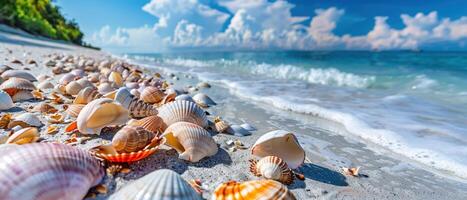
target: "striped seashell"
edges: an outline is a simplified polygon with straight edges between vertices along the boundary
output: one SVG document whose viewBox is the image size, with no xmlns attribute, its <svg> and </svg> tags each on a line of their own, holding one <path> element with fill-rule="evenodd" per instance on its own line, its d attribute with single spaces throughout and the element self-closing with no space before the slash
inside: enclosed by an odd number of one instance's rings
<svg viewBox="0 0 467 200">
<path fill-rule="evenodd" d="M 291 169 L 295 169 L 299 167 L 304 163 L 305 157 L 305 151 L 300 145 L 295 135 L 287 131 L 281 130 L 275 130 L 267 133 L 261 136 L 255 143 L 252 147 L 251 154 L 261 158 L 267 156 L 276 156 L 284 160 Z"/>
<path fill-rule="evenodd" d="M 115 90 L 111 85 L 110 83 L 106 82 L 102 83 L 98 86 L 98 92 L 101 94 L 106 94 L 111 92 Z"/>
<path fill-rule="evenodd" d="M 108 79 L 109 81 L 114 83 L 119 87 L 123 86 L 123 79 L 120 73 L 118 72 L 112 71 L 114 72 L 111 72 Z"/>
<path fill-rule="evenodd" d="M 81 111 L 85 106 L 85 104 L 72 104 L 70 105 L 69 105 L 65 112 L 70 116 L 75 117 L 75 118 L 78 117 L 78 116 Z"/>
<path fill-rule="evenodd" d="M 72 81 L 70 82 L 66 85 L 65 90 L 66 94 L 73 95 L 77 95 L 84 87 L 81 85 L 76 81 Z"/>
<path fill-rule="evenodd" d="M 99 80 L 100 74 L 98 73 L 94 73 L 90 74 L 87 76 L 89 81 L 93 83 L 95 83 L 99 82 Z"/>
<path fill-rule="evenodd" d="M 49 89 L 53 89 L 54 87 L 54 86 L 51 82 L 46 80 L 47 81 L 40 82 L 37 86 L 37 88 L 42 90 Z"/>
<path fill-rule="evenodd" d="M 192 162 L 197 162 L 203 158 L 215 155 L 218 150 L 217 144 L 208 132 L 202 127 L 192 123 L 186 122 L 177 122 L 168 127 L 162 135 L 167 139 L 167 145 L 175 149 L 179 154 L 179 158 L 185 160 Z"/>
<path fill-rule="evenodd" d="M 25 79 L 13 77 L 4 82 L 0 85 L 0 89 L 6 92 L 11 96 L 12 96 L 21 90 L 26 90 L 31 91 L 36 89 L 33 83 Z"/>
<path fill-rule="evenodd" d="M 91 154 L 99 158 L 112 162 L 124 163 L 133 162 L 143 159 L 151 155 L 157 151 L 160 147 L 160 146 L 166 142 L 166 138 L 154 138 L 144 149 L 136 152 L 126 153 L 118 153 L 112 145 L 113 144 L 105 145 L 100 145 L 91 149 Z"/>
<path fill-rule="evenodd" d="M 2 90 L 0 90 L 0 111 L 5 110 L 7 110 L 15 106 L 12 99 L 11 99 L 10 95 Z"/>
<path fill-rule="evenodd" d="M 150 87 L 146 87 L 141 94 L 141 98 L 144 102 L 149 103 L 157 103 L 161 101 L 165 95 L 161 90 L 155 87 L 149 86 Z"/>
<path fill-rule="evenodd" d="M 138 118 L 150 116 L 155 115 L 158 113 L 157 108 L 156 108 L 152 105 L 144 102 L 136 98 L 129 92 L 127 88 L 122 87 L 116 92 L 115 97 L 115 101 L 119 103 L 124 107 L 128 109 L 132 117 Z"/>
<path fill-rule="evenodd" d="M 191 96 L 186 94 L 182 94 L 175 97 L 176 102 L 177 101 L 182 100 L 189 101 L 195 103 L 195 102 Z"/>
<path fill-rule="evenodd" d="M 74 74 L 68 73 L 66 74 L 59 79 L 58 83 L 61 85 L 66 85 L 72 81 L 75 80 L 76 76 Z"/>
<path fill-rule="evenodd" d="M 213 195 L 211 199 L 214 200 L 241 200 L 245 199 L 264 200 L 268 200 L 272 199 L 277 200 L 296 200 L 295 196 L 290 192 L 286 186 L 279 182 L 272 180 L 256 180 L 252 181 L 248 181 L 240 183 L 235 181 L 231 181 L 222 184 L 216 188 Z"/>
<path fill-rule="evenodd" d="M 160 134 L 165 130 L 163 122 L 161 118 L 157 116 L 149 116 L 138 120 L 136 120 L 131 123 L 129 123 L 130 125 L 139 126 L 143 127 L 143 128 L 156 134 Z"/>
<path fill-rule="evenodd" d="M 17 116 L 16 116 L 9 122 L 8 127 L 8 128 L 12 128 L 16 126 L 20 126 L 24 128 L 29 127 L 39 127 L 43 125 L 42 123 L 37 116 L 31 113 L 24 113 Z"/>
<path fill-rule="evenodd" d="M 223 120 L 219 117 L 216 117 L 214 120 L 215 130 L 220 133 L 226 132 L 230 127 L 230 126 L 227 122 Z"/>
<path fill-rule="evenodd" d="M 250 171 L 256 176 L 261 176 L 267 179 L 270 179 L 275 180 L 288 185 L 292 183 L 294 178 L 294 175 L 292 171 L 282 159 L 278 157 L 274 156 L 267 156 L 262 158 L 258 161 L 254 160 L 250 160 L 251 164 L 250 167 Z"/>
<path fill-rule="evenodd" d="M 37 128 L 31 127 L 27 127 L 29 128 L 24 128 L 19 130 L 15 132 L 10 136 L 6 142 L 6 144 L 16 144 L 20 145 L 29 143 L 33 143 L 39 140 L 40 136 Z"/>
<path fill-rule="evenodd" d="M 14 199 L 23 200 L 45 200 L 56 199 L 79 200 L 83 199 L 91 187 L 98 184 L 102 179 L 104 175 L 104 170 L 99 161 L 92 157 L 89 153 L 78 148 L 63 144 L 53 143 L 36 143 L 32 144 L 7 146 L 6 148 L 0 148 L 0 167 L 3 171 L 0 175 L 0 200 Z"/>
<path fill-rule="evenodd" d="M 82 78 L 76 81 L 76 82 L 82 86 L 83 88 L 87 87 L 91 87 L 94 88 L 94 87 L 93 83 L 89 81 L 85 78 Z"/>
<path fill-rule="evenodd" d="M 102 96 L 97 90 L 92 87 L 87 87 L 85 88 L 79 92 L 73 102 L 75 104 L 87 104 L 93 100 L 101 97 Z"/>
<path fill-rule="evenodd" d="M 43 102 L 33 107 L 32 111 L 37 112 L 49 114 L 56 113 L 58 110 L 53 106 L 47 103 Z"/>
<path fill-rule="evenodd" d="M 164 199 L 176 200 L 202 200 L 201 196 L 195 191 L 191 185 L 187 182 L 177 173 L 171 170 L 167 169 L 161 169 L 153 172 L 143 177 L 138 179 L 114 193 L 109 199 L 112 200 L 121 200 L 119 199 L 134 200 Z"/>
<path fill-rule="evenodd" d="M 196 104 L 192 102 L 182 100 L 180 101 L 175 101 L 165 104 L 159 108 L 159 112 L 158 116 L 162 119 L 165 125 L 164 129 L 169 126 L 177 122 L 190 122 L 198 125 L 202 127 L 207 127 L 208 123 L 207 117 L 205 112 Z"/>
<path fill-rule="evenodd" d="M 203 93 L 199 93 L 194 96 L 193 95 L 193 100 L 199 105 L 202 107 L 207 107 L 212 106 L 217 104 L 210 98 L 210 97 Z"/>
<path fill-rule="evenodd" d="M 80 133 L 85 134 L 100 134 L 102 128 L 106 126 L 114 125 L 118 125 L 125 124 L 129 118 L 129 114 L 127 110 L 119 104 L 118 104 L 111 99 L 105 98 L 101 98 L 92 101 L 89 103 L 82 109 L 77 118 L 77 126 Z"/>
<path fill-rule="evenodd" d="M 139 126 L 135 126 L 127 125 L 118 131 L 115 135 L 112 140 L 112 144 L 116 151 L 120 153 L 125 153 L 136 152 L 140 150 L 144 149 L 144 147 L 148 145 L 155 136 L 155 134 Z"/>
<path fill-rule="evenodd" d="M 20 90 L 12 96 L 12 98 L 13 102 L 17 102 L 26 101 L 33 99 L 34 99 L 34 97 L 32 93 L 31 92 L 31 91 L 24 90 Z"/>
<path fill-rule="evenodd" d="M 14 77 L 19 78 L 25 79 L 32 82 L 37 81 L 37 79 L 30 73 L 24 70 L 8 70 L 1 74 L 1 77 L 6 80 Z"/>
</svg>

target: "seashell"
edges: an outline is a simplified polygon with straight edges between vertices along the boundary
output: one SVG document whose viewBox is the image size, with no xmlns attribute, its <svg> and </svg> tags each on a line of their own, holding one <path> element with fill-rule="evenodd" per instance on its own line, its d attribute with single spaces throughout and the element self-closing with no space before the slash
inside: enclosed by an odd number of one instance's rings
<svg viewBox="0 0 467 200">
<path fill-rule="evenodd" d="M 49 89 L 53 89 L 54 87 L 54 85 L 49 81 L 42 81 L 44 82 L 40 82 L 37 86 L 37 88 L 41 89 L 42 90 Z"/>
<path fill-rule="evenodd" d="M 108 79 L 109 81 L 114 83 L 119 87 L 123 86 L 123 79 L 120 73 L 118 72 L 112 71 L 114 72 L 111 72 Z"/>
<path fill-rule="evenodd" d="M 256 131 L 257 129 L 251 125 L 247 123 L 243 123 L 245 124 L 242 124 L 239 126 L 248 131 Z"/>
<path fill-rule="evenodd" d="M 101 98 L 92 101 L 83 108 L 79 114 L 77 118 L 77 126 L 79 131 L 84 134 L 100 134 L 101 129 L 105 127 L 105 126 L 125 124 L 129 118 L 129 114 L 128 110 L 123 107 L 115 102 L 111 99 L 105 98 Z"/>
<path fill-rule="evenodd" d="M 112 140 L 112 145 L 118 153 L 122 153 L 127 152 L 125 153 L 136 152 L 145 148 L 144 147 L 148 145 L 155 136 L 155 134 L 141 127 L 128 125 L 118 131 L 115 135 Z"/>
<path fill-rule="evenodd" d="M 259 157 L 272 156 L 276 156 L 284 160 L 291 169 L 296 169 L 304 163 L 305 157 L 305 152 L 298 142 L 297 138 L 294 134 L 287 131 L 281 130 L 275 130 L 267 133 L 261 136 L 255 143 L 252 147 L 252 154 Z"/>
<path fill-rule="evenodd" d="M 99 78 L 100 74 L 98 73 L 93 73 L 88 75 L 88 80 L 93 83 L 95 83 L 99 82 Z"/>
<path fill-rule="evenodd" d="M 73 95 L 77 95 L 83 88 L 82 84 L 81 86 L 77 81 L 72 81 L 70 82 L 66 85 L 66 86 L 65 90 L 66 94 Z"/>
<path fill-rule="evenodd" d="M 167 139 L 167 145 L 175 149 L 179 154 L 179 158 L 185 160 L 192 162 L 197 162 L 203 158 L 215 155 L 218 150 L 217 144 L 211 136 L 210 133 L 200 126 L 192 123 L 186 122 L 178 122 L 169 126 L 162 135 Z"/>
<path fill-rule="evenodd" d="M 31 113 L 24 113 L 17 116 L 16 116 L 9 122 L 8 127 L 8 128 L 12 128 L 16 126 L 20 126 L 24 128 L 29 127 L 38 127 L 42 126 L 42 123 L 37 116 Z"/>
<path fill-rule="evenodd" d="M 11 96 L 12 96 L 21 90 L 26 90 L 31 91 L 36 89 L 34 85 L 34 84 L 27 80 L 26 79 L 18 78 L 13 77 L 4 82 L 0 85 L 0 90 L 2 90 L 6 92 Z"/>
<path fill-rule="evenodd" d="M 51 125 L 47 127 L 46 132 L 48 134 L 54 134 L 58 132 L 58 126 L 52 125 Z"/>
<path fill-rule="evenodd" d="M 2 73 L 1 77 L 6 80 L 14 77 L 19 78 L 25 79 L 32 82 L 37 81 L 37 79 L 30 73 L 24 70 L 8 70 L 3 73 Z"/>
<path fill-rule="evenodd" d="M 37 112 L 44 113 L 48 114 L 55 113 L 58 111 L 56 108 L 51 105 L 44 102 L 43 102 L 33 107 L 32 111 Z"/>
<path fill-rule="evenodd" d="M 288 185 L 292 183 L 294 178 L 294 175 L 292 171 L 282 159 L 278 157 L 274 156 L 267 156 L 262 158 L 258 161 L 254 160 L 250 160 L 251 164 L 250 167 L 250 171 L 256 176 L 262 176 L 267 179 L 270 179 L 275 180 Z"/>
<path fill-rule="evenodd" d="M 191 96 L 186 94 L 182 94 L 175 97 L 176 102 L 177 101 L 182 100 L 193 102 L 195 103 L 195 102 Z"/>
<path fill-rule="evenodd" d="M 210 88 L 211 86 L 209 83 L 205 82 L 201 82 L 197 84 L 197 88 Z"/>
<path fill-rule="evenodd" d="M 229 129 L 225 131 L 228 133 L 233 134 L 237 136 L 246 136 L 251 135 L 251 133 L 245 129 L 238 125 L 232 125 L 228 128 Z"/>
<path fill-rule="evenodd" d="M 70 74 L 74 75 L 76 77 L 84 77 L 86 76 L 86 72 L 85 74 L 84 70 L 80 69 L 75 69 L 71 71 Z"/>
<path fill-rule="evenodd" d="M 19 130 L 15 132 L 10 136 L 6 142 L 6 144 L 16 144 L 20 145 L 29 143 L 33 143 L 37 141 L 40 137 L 39 132 L 38 134 L 38 129 L 33 127 L 27 127 L 29 128 L 24 128 Z"/>
<path fill-rule="evenodd" d="M 101 94 L 106 94 L 111 92 L 115 90 L 114 89 L 109 83 L 105 82 L 101 84 L 98 87 L 98 92 Z"/>
<path fill-rule="evenodd" d="M 136 152 L 126 153 L 118 153 L 114 147 L 111 144 L 107 145 L 100 145 L 91 149 L 91 153 L 95 156 L 99 158 L 104 159 L 111 162 L 132 162 L 140 160 L 145 158 L 151 155 L 156 152 L 156 151 L 161 145 L 165 143 L 166 139 L 164 138 L 154 138 L 144 149 Z"/>
<path fill-rule="evenodd" d="M 5 71 L 12 70 L 14 69 L 12 68 L 7 65 L 1 65 L 0 68 L 0 74 L 3 74 Z M 2 78 L 1 75 L 0 78 Z"/>
<path fill-rule="evenodd" d="M 58 83 L 62 85 L 66 85 L 72 81 L 75 80 L 76 76 L 74 74 L 68 73 L 66 74 L 59 79 Z"/>
<path fill-rule="evenodd" d="M 50 77 L 50 76 L 43 74 L 42 74 L 38 76 L 37 79 L 39 82 L 43 82 L 49 79 Z"/>
<path fill-rule="evenodd" d="M 3 114 L 0 118 L 0 128 L 5 129 L 7 128 L 9 123 L 12 119 L 12 114 L 10 113 L 7 113 Z"/>
<path fill-rule="evenodd" d="M 12 99 L 11 99 L 10 95 L 2 90 L 0 90 L 0 111 L 5 110 L 7 110 L 15 106 Z"/>
<path fill-rule="evenodd" d="M 64 122 L 64 118 L 65 118 L 62 114 L 58 113 L 54 113 L 56 114 L 53 114 L 47 117 L 48 122 L 54 124 L 62 123 Z"/>
<path fill-rule="evenodd" d="M 212 197 L 212 200 L 228 200 L 257 199 L 261 199 L 268 200 L 266 199 L 283 200 L 296 200 L 295 196 L 290 192 L 286 186 L 279 182 L 272 180 L 254 180 L 240 183 L 234 181 L 230 181 L 222 184 L 216 188 Z"/>
<path fill-rule="evenodd" d="M 74 101 L 72 102 L 75 104 L 86 104 L 93 100 L 101 97 L 102 95 L 95 89 L 91 87 L 86 87 L 78 93 Z"/>
<path fill-rule="evenodd" d="M 207 107 L 212 106 L 217 104 L 209 97 L 205 94 L 203 93 L 199 93 L 194 96 L 193 95 L 193 100 L 199 105 L 202 107 Z"/>
<path fill-rule="evenodd" d="M 59 84 L 54 86 L 54 91 L 61 94 L 66 94 L 66 87 L 65 85 L 61 85 Z"/>
<path fill-rule="evenodd" d="M 78 148 L 63 144 L 53 143 L 35 143 L 33 144 L 20 145 L 2 149 L 0 156 L 0 167 L 3 173 L 0 176 L 0 189 L 1 199 L 30 199 L 38 200 L 61 199 L 78 200 L 83 199 L 91 187 L 98 184 L 102 179 L 104 175 L 104 170 L 99 161 L 92 157 L 89 153 Z"/>
<path fill-rule="evenodd" d="M 126 87 L 129 89 L 138 89 L 139 87 L 139 83 L 135 82 L 128 82 L 125 84 L 125 88 Z"/>
<path fill-rule="evenodd" d="M 82 86 L 83 88 L 87 87 L 91 87 L 94 88 L 94 87 L 93 83 L 89 81 L 85 78 L 82 78 L 76 81 L 76 82 Z"/>
<path fill-rule="evenodd" d="M 161 101 L 165 95 L 164 94 L 162 91 L 155 87 L 149 86 L 150 87 L 146 87 L 141 94 L 141 98 L 144 102 L 149 103 L 157 103 Z"/>
<path fill-rule="evenodd" d="M 156 134 L 158 134 L 162 133 L 164 129 L 164 125 L 162 120 L 160 117 L 156 116 L 149 116 L 136 121 L 130 123 L 131 125 L 140 126 L 147 130 Z"/>
<path fill-rule="evenodd" d="M 227 131 L 230 127 L 230 125 L 219 117 L 216 117 L 214 120 L 215 130 L 220 133 Z"/>
<path fill-rule="evenodd" d="M 178 200 L 201 200 L 201 197 L 190 184 L 183 179 L 179 174 L 171 170 L 167 169 L 161 169 L 153 172 L 143 177 L 136 180 L 114 193 L 109 199 L 112 200 L 128 199 L 129 200 L 163 199 Z"/>
<path fill-rule="evenodd" d="M 13 103 L 14 102 L 27 101 L 35 98 L 31 92 L 31 91 L 24 90 L 20 90 L 12 96 Z"/>
<path fill-rule="evenodd" d="M 129 92 L 137 98 L 140 98 L 140 93 L 137 89 L 133 89 Z"/>
<path fill-rule="evenodd" d="M 136 98 L 129 92 L 127 88 L 121 87 L 123 88 L 118 89 L 118 90 L 115 95 L 115 101 L 119 103 L 124 107 L 128 109 L 132 117 L 137 117 L 135 118 L 144 117 L 155 115 L 158 113 L 157 109 L 152 105 L 144 102 Z"/>
<path fill-rule="evenodd" d="M 85 107 L 85 104 L 71 104 L 73 105 L 69 105 L 65 112 L 69 115 L 76 118 L 84 107 Z"/>
<path fill-rule="evenodd" d="M 2 131 L 1 133 L 0 131 L 0 145 L 3 144 L 8 140 L 9 136 L 7 132 Z"/>
<path fill-rule="evenodd" d="M 164 124 L 164 129 L 169 126 L 177 122 L 188 122 L 196 124 L 202 127 L 207 127 L 208 121 L 205 112 L 196 104 L 192 102 L 182 100 L 180 101 L 176 101 L 165 104 L 159 108 L 159 112 L 158 116 L 163 120 Z"/>
</svg>

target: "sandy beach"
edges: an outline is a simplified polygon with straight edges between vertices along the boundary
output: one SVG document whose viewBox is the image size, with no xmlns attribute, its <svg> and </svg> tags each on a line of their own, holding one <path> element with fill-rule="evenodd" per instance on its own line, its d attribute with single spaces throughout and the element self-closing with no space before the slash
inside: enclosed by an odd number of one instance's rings
<svg viewBox="0 0 467 200">
<path fill-rule="evenodd" d="M 297 199 L 465 199 L 467 195 L 467 181 L 451 177 L 430 168 L 397 155 L 377 145 L 362 142 L 359 138 L 334 134 L 336 129 L 343 130 L 341 125 L 308 115 L 304 115 L 285 111 L 233 95 L 236 92 L 215 83 L 210 83 L 212 88 L 203 88 L 199 91 L 207 94 L 218 104 L 207 109 L 209 119 L 213 120 L 217 115 L 231 124 L 240 124 L 247 123 L 252 125 L 258 130 L 252 131 L 252 135 L 242 137 L 225 134 L 217 134 L 212 137 L 220 147 L 217 154 L 195 163 L 190 163 L 179 159 L 176 151 L 167 147 L 162 148 L 148 158 L 129 164 L 124 164 L 123 167 L 130 169 L 130 173 L 118 173 L 113 176 L 106 175 L 100 184 L 108 188 L 106 193 L 98 193 L 95 188 L 91 189 L 87 199 L 105 199 L 129 183 L 157 169 L 171 169 L 182 175 L 185 180 L 201 179 L 203 191 L 203 197 L 209 199 L 214 189 L 219 185 L 230 180 L 243 181 L 261 179 L 248 171 L 251 157 L 250 149 L 239 149 L 232 152 L 226 144 L 230 140 L 240 140 L 246 147 L 250 147 L 263 134 L 273 130 L 286 130 L 295 134 L 306 153 L 306 160 L 304 165 L 297 170 L 305 175 L 305 181 L 296 180 L 288 187 Z M 27 69 L 36 76 L 43 75 L 51 75 L 51 81 L 54 85 L 64 74 L 53 76 L 52 69 L 44 64 L 52 55 L 67 55 L 77 57 L 82 56 L 99 60 L 104 58 L 113 59 L 123 59 L 106 52 L 83 48 L 78 46 L 37 37 L 1 25 L 0 30 L 0 65 L 7 65 L 15 69 Z M 152 68 L 145 67 L 144 73 L 160 73 L 171 83 L 173 88 L 186 89 L 188 85 L 195 86 L 201 81 L 193 74 L 175 72 L 177 79 L 170 78 L 170 69 L 161 69 L 159 65 Z M 40 128 L 41 142 L 66 141 L 71 136 L 65 133 L 64 128 L 68 123 L 59 124 L 59 131 L 52 135 L 43 132 L 48 126 L 44 115 L 39 116 L 45 125 Z M 90 139 L 76 145 L 80 148 L 88 149 L 106 140 L 111 140 L 115 132 L 105 132 L 98 135 L 91 135 Z M 29 108 L 41 102 L 40 100 L 15 103 L 15 107 L 0 114 L 11 113 L 15 115 L 28 112 Z M 343 174 L 342 167 L 360 167 L 360 176 L 356 177 Z M 26 64 L 26 60 L 35 60 L 38 65 Z M 13 64 L 12 60 L 18 60 L 25 64 Z M 64 122 L 72 122 L 73 118 L 67 117 Z M 60 112 L 64 112 L 61 105 L 56 105 Z M 43 93 L 47 96 L 53 90 L 47 90 Z"/>
</svg>

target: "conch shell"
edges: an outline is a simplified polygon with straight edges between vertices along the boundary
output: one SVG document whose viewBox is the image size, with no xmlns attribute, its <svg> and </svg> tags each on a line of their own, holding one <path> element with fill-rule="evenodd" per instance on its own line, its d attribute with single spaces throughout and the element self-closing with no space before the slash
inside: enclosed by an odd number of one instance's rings
<svg viewBox="0 0 467 200">
<path fill-rule="evenodd" d="M 252 181 L 248 181 L 240 183 L 235 181 L 231 181 L 222 184 L 216 188 L 212 197 L 213 200 L 232 200 L 255 199 L 259 199 L 290 200 L 294 200 L 296 199 L 293 194 L 289 191 L 287 187 L 279 182 L 272 180 L 256 180 Z"/>
<path fill-rule="evenodd" d="M 129 119 L 129 114 L 127 110 L 119 104 L 115 103 L 112 99 L 105 98 L 101 98 L 92 101 L 83 108 L 79 114 L 77 118 L 77 126 L 79 131 L 84 134 L 100 134 L 102 128 L 106 126 L 114 125 L 118 125 L 125 124 Z"/>
</svg>

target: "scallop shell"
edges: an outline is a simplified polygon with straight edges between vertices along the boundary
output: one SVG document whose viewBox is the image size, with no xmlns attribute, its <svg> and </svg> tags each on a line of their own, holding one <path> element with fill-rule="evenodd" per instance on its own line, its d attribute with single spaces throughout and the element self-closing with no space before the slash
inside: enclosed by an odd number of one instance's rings
<svg viewBox="0 0 467 200">
<path fill-rule="evenodd" d="M 167 144 L 173 148 L 180 154 L 178 158 L 192 162 L 197 162 L 203 158 L 215 155 L 218 150 L 217 144 L 208 132 L 202 127 L 192 123 L 186 122 L 177 122 L 168 127 L 162 135 L 167 139 Z"/>
<path fill-rule="evenodd" d="M 217 104 L 210 98 L 210 97 L 203 93 L 199 93 L 194 96 L 193 95 L 193 100 L 199 105 L 202 107 L 207 107 L 212 106 Z"/>
<path fill-rule="evenodd" d="M 132 162 L 140 160 L 145 158 L 151 155 L 157 151 L 161 145 L 165 143 L 166 139 L 164 138 L 154 138 L 149 145 L 148 145 L 142 150 L 136 152 L 126 153 L 118 153 L 112 145 L 101 145 L 91 149 L 91 153 L 95 156 L 99 158 L 104 159 L 111 162 Z"/>
<path fill-rule="evenodd" d="M 109 83 L 105 82 L 101 84 L 98 87 L 98 92 L 101 94 L 106 94 L 111 92 L 115 90 L 114 89 Z"/>
<path fill-rule="evenodd" d="M 38 80 L 30 73 L 24 70 L 9 70 L 2 73 L 1 77 L 6 80 L 14 77 L 19 78 L 25 79 L 33 82 Z"/>
<path fill-rule="evenodd" d="M 20 90 L 12 96 L 13 103 L 14 102 L 27 101 L 33 99 L 34 99 L 34 95 L 30 92 L 32 91 L 22 90 Z"/>
<path fill-rule="evenodd" d="M 71 106 L 70 104 L 66 110 L 66 113 L 71 116 L 76 118 L 84 107 L 85 107 L 85 104 L 72 104 Z"/>
<path fill-rule="evenodd" d="M 9 94 L 5 92 L 2 90 L 0 90 L 0 111 L 5 110 L 7 110 L 15 106 Z"/>
<path fill-rule="evenodd" d="M 39 127 L 43 125 L 42 123 L 37 116 L 31 113 L 24 113 L 17 116 L 16 116 L 9 122 L 8 127 L 8 128 L 12 128 L 16 126 L 20 126 L 24 128 L 27 127 Z"/>
<path fill-rule="evenodd" d="M 21 90 L 26 90 L 31 91 L 36 89 L 33 83 L 25 79 L 13 77 L 4 82 L 0 85 L 0 90 L 2 90 L 6 92 L 11 96 L 12 96 Z"/>
<path fill-rule="evenodd" d="M 51 143 L 33 143 L 35 144 L 15 145 L 5 148 L 1 148 L 0 161 L 0 167 L 3 171 L 0 175 L 0 195 L 0 199 L 37 200 L 63 199 L 72 200 L 80 200 L 84 198 L 90 188 L 100 182 L 104 175 L 104 170 L 99 162 L 88 153 L 78 148 L 63 144 Z"/>
<path fill-rule="evenodd" d="M 201 196 L 193 189 L 191 185 L 184 180 L 179 174 L 171 170 L 167 169 L 160 169 L 149 174 L 133 182 L 119 190 L 115 193 L 108 199 L 113 200 L 121 200 L 119 199 L 134 200 L 164 199 L 176 200 L 202 200 Z"/>
<path fill-rule="evenodd" d="M 296 169 L 304 163 L 305 157 L 305 152 L 298 142 L 297 138 L 294 134 L 287 131 L 281 130 L 275 130 L 267 133 L 261 136 L 255 143 L 252 147 L 252 154 L 259 157 L 272 156 L 276 156 L 284 160 L 291 169 Z"/>
<path fill-rule="evenodd" d="M 95 99 L 100 98 L 102 95 L 95 89 L 91 87 L 86 87 L 78 93 L 74 101 L 72 102 L 75 104 L 86 104 L 90 102 Z"/>
<path fill-rule="evenodd" d="M 177 101 L 182 100 L 193 102 L 195 103 L 195 102 L 191 96 L 186 94 L 182 94 L 175 97 L 176 102 Z"/>
<path fill-rule="evenodd" d="M 202 127 L 207 127 L 208 123 L 207 117 L 205 112 L 198 106 L 192 102 L 182 100 L 180 101 L 175 101 L 165 104 L 159 108 L 159 112 L 158 116 L 162 119 L 166 127 L 167 127 L 177 122 L 190 122 L 198 125 Z"/>
<path fill-rule="evenodd" d="M 65 89 L 66 93 L 66 94 L 73 95 L 77 95 L 83 88 L 82 84 L 81 86 L 77 81 L 72 81 L 67 84 Z"/>
<path fill-rule="evenodd" d="M 110 73 L 108 80 L 111 82 L 113 82 L 119 87 L 123 86 L 123 79 L 120 73 L 114 71 Z"/>
<path fill-rule="evenodd" d="M 42 81 L 44 82 L 40 82 L 37 86 L 37 88 L 41 89 L 42 90 L 49 89 L 53 89 L 54 87 L 54 85 L 49 81 Z"/>
<path fill-rule="evenodd" d="M 165 95 L 164 94 L 162 91 L 155 87 L 149 86 L 150 87 L 146 87 L 141 94 L 141 98 L 144 102 L 149 103 L 157 103 L 161 101 Z"/>
<path fill-rule="evenodd" d="M 56 113 L 58 110 L 53 106 L 44 102 L 43 102 L 33 107 L 32 111 L 37 112 L 49 114 L 54 113 Z"/>
<path fill-rule="evenodd" d="M 294 178 L 294 175 L 292 171 L 282 159 L 278 157 L 274 156 L 267 156 L 262 158 L 258 161 L 254 160 L 250 160 L 251 164 L 250 166 L 250 170 L 254 175 L 258 176 L 262 176 L 267 179 L 270 179 L 275 180 L 288 185 L 292 183 Z"/>
<path fill-rule="evenodd" d="M 115 95 L 115 101 L 121 104 L 121 105 L 129 110 L 132 117 L 136 117 L 137 118 L 150 116 L 155 115 L 158 113 L 157 109 L 152 105 L 144 102 L 134 97 L 128 90 L 128 89 L 123 87 L 119 89 Z"/>
<path fill-rule="evenodd" d="M 86 134 L 100 134 L 101 129 L 105 127 L 105 126 L 125 124 L 129 118 L 129 114 L 127 110 L 119 104 L 115 103 L 112 99 L 105 98 L 101 98 L 92 101 L 83 108 L 79 114 L 77 118 L 77 123 L 78 129 L 81 133 Z"/>
<path fill-rule="evenodd" d="M 155 134 L 139 126 L 135 126 L 127 125 L 118 131 L 115 135 L 112 140 L 112 144 L 116 151 L 120 153 L 125 153 L 136 152 L 140 150 L 144 149 L 144 147 L 148 145 L 155 136 Z"/>
<path fill-rule="evenodd" d="M 165 126 L 161 118 L 157 116 L 150 116 L 137 120 L 131 123 L 131 125 L 140 126 L 147 130 L 157 134 L 159 134 L 163 132 Z"/>
<path fill-rule="evenodd" d="M 6 142 L 8 144 L 19 144 L 19 145 L 23 144 L 32 143 L 36 142 L 39 138 L 40 136 L 37 128 L 31 127 L 27 127 L 29 128 L 24 128 L 19 130 L 15 132 L 10 136 Z"/>
<path fill-rule="evenodd" d="M 66 85 L 70 82 L 74 80 L 75 80 L 76 76 L 74 74 L 68 73 L 66 74 L 59 79 L 58 83 L 62 85 Z"/>
<path fill-rule="evenodd" d="M 222 184 L 216 188 L 213 195 L 211 199 L 214 200 L 241 200 L 245 199 L 266 200 L 272 199 L 277 200 L 294 200 L 296 199 L 293 194 L 289 191 L 287 187 L 281 183 L 273 180 L 256 180 L 252 181 L 248 181 L 240 183 L 235 181 L 231 181 Z"/>
</svg>

